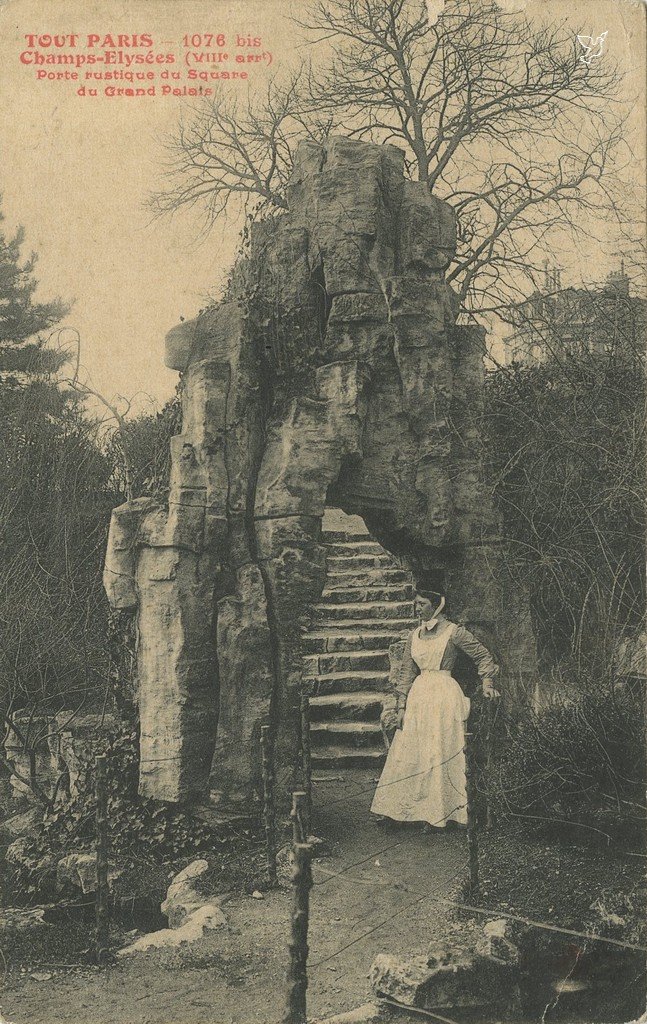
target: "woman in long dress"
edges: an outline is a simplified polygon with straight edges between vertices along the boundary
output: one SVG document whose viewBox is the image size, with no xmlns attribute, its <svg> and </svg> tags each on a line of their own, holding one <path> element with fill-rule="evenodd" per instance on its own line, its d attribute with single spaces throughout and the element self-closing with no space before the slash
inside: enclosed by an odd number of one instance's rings
<svg viewBox="0 0 647 1024">
<path fill-rule="evenodd" d="M 464 724 L 470 711 L 470 702 L 451 673 L 460 649 L 476 664 L 485 697 L 492 699 L 499 696 L 494 683 L 499 670 L 490 652 L 464 627 L 452 622 L 442 614 L 445 603 L 443 595 L 428 591 L 417 591 L 415 607 L 421 623 L 408 637 L 397 684 L 396 730 L 371 807 L 372 814 L 400 822 L 426 822 L 429 826 L 444 827 L 449 820 L 464 826 L 467 822 L 467 806 L 464 747 Z"/>
</svg>

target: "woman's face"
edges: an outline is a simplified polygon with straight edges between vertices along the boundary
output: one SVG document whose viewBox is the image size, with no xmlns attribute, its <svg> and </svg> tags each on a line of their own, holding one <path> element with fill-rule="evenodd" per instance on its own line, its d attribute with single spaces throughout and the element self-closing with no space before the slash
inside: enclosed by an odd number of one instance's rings
<svg viewBox="0 0 647 1024">
<path fill-rule="evenodd" d="M 434 603 L 427 598 L 417 594 L 415 598 L 414 607 L 416 616 L 423 621 L 427 621 L 432 618 L 438 602 Z"/>
</svg>

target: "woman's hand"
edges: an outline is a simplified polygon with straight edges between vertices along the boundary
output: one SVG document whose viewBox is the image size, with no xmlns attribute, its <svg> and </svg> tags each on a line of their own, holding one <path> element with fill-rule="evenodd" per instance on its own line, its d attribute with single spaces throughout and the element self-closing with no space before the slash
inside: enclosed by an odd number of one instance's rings
<svg viewBox="0 0 647 1024">
<path fill-rule="evenodd" d="M 403 724 L 405 712 L 405 708 L 401 708 L 396 711 L 396 729 L 403 729 Z"/>
<path fill-rule="evenodd" d="M 484 697 L 488 699 L 497 699 L 500 697 L 500 693 L 494 686 L 493 682 L 490 680 L 484 680 L 482 689 Z"/>
</svg>

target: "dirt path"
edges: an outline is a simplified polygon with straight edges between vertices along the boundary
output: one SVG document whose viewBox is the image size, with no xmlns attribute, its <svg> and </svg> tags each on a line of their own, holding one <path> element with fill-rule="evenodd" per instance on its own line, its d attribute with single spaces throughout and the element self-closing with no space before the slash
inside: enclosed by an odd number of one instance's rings
<svg viewBox="0 0 647 1024">
<path fill-rule="evenodd" d="M 383 951 L 423 952 L 448 926 L 445 909 L 424 896 L 433 891 L 443 896 L 461 876 L 466 857 L 465 835 L 453 832 L 424 835 L 417 831 L 383 832 L 369 818 L 371 775 L 346 772 L 344 779 L 317 783 L 314 831 L 329 840 L 334 854 L 315 863 L 311 907 L 308 1013 L 317 1017 L 352 1008 L 368 997 L 367 973 L 376 953 Z M 69 1021 L 83 1024 L 278 1024 L 282 1016 L 290 899 L 288 889 L 268 893 L 263 901 L 241 896 L 225 906 L 230 929 L 212 933 L 196 947 L 144 955 L 103 970 L 91 969 L 61 970 L 45 983 L 10 975 L 1 1001 L 5 1017 L 16 1024 L 56 1024 Z"/>
</svg>

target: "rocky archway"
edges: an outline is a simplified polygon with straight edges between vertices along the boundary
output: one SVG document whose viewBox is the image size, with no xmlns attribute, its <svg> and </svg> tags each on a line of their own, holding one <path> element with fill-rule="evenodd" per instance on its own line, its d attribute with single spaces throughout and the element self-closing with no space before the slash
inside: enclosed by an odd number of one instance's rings
<svg viewBox="0 0 647 1024">
<path fill-rule="evenodd" d="M 141 730 L 140 791 L 166 801 L 200 797 L 207 793 L 212 756 L 215 797 L 224 811 L 249 806 L 258 781 L 257 737 L 262 721 L 272 723 L 281 784 L 288 787 L 296 752 L 304 633 L 325 584 L 325 550 L 321 542 L 321 519 L 327 502 L 361 516 L 386 549 L 406 557 L 414 572 L 435 573 L 450 591 L 454 614 L 483 629 L 506 656 L 507 675 L 527 686 L 534 673 L 534 646 L 523 599 L 503 579 L 501 531 L 482 478 L 479 450 L 484 335 L 480 328 L 457 325 L 457 302 L 443 275 L 455 252 L 455 221 L 450 207 L 430 195 L 425 185 L 404 179 L 402 151 L 335 137 L 322 146 L 301 144 L 288 192 L 289 211 L 254 226 L 250 254 L 236 266 L 226 300 L 169 333 L 166 364 L 184 373 L 183 432 L 173 440 L 171 490 L 167 509 L 143 498 L 114 510 L 104 579 L 112 607 L 132 610 L 138 622 L 138 687 Z"/>
</svg>

